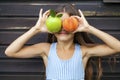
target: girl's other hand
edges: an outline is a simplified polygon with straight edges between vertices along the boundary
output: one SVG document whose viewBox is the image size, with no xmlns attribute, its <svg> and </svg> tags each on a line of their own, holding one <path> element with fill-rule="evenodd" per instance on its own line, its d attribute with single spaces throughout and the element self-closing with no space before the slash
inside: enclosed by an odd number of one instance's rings
<svg viewBox="0 0 120 80">
<path fill-rule="evenodd" d="M 49 32 L 47 29 L 45 24 L 46 20 L 47 19 L 49 14 L 50 14 L 50 10 L 48 10 L 43 13 L 43 9 L 40 9 L 38 21 L 37 22 L 33 28 L 39 32 Z"/>
<path fill-rule="evenodd" d="M 78 27 L 74 32 L 74 33 L 77 32 L 88 32 L 88 30 L 90 26 L 85 17 L 80 9 L 78 10 L 80 15 L 81 15 L 81 17 L 79 16 L 72 16 L 77 18 L 79 22 L 79 26 Z"/>
</svg>

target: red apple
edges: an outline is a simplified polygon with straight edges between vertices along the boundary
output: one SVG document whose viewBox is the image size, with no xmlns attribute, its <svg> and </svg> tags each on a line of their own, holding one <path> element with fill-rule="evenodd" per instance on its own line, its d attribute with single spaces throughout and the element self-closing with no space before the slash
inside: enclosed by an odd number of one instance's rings
<svg viewBox="0 0 120 80">
<path fill-rule="evenodd" d="M 78 20 L 74 17 L 71 17 L 67 18 L 63 20 L 63 26 L 64 30 L 69 31 L 67 32 L 72 32 L 76 30 L 79 24 Z"/>
</svg>

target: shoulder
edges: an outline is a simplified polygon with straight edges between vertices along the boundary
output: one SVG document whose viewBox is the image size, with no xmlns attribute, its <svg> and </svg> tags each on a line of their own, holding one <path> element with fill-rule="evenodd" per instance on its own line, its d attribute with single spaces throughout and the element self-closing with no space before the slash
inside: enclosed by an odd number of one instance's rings
<svg viewBox="0 0 120 80">
<path fill-rule="evenodd" d="M 83 57 L 90 57 L 89 52 L 91 51 L 89 50 L 93 50 L 91 49 L 97 45 L 98 44 L 85 44 L 87 45 L 82 45 L 80 46 L 81 48 L 82 53 Z"/>
</svg>

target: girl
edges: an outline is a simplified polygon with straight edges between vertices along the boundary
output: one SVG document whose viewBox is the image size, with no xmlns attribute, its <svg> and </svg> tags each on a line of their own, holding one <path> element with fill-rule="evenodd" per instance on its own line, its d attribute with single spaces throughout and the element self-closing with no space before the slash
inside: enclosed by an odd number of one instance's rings
<svg viewBox="0 0 120 80">
<path fill-rule="evenodd" d="M 78 12 L 73 6 L 65 5 L 57 9 L 56 12 L 58 14 L 62 14 L 61 20 L 63 21 L 65 19 L 71 16 L 77 18 L 79 22 L 79 25 L 77 29 L 73 32 L 68 32 L 66 31 L 62 28 L 60 32 L 56 33 L 50 33 L 47 29 L 45 23 L 45 22 L 48 17 L 50 12 L 49 10 L 42 14 L 43 10 L 44 9 L 41 9 L 39 14 L 39 18 L 35 26 L 34 26 L 29 30 L 18 38 L 12 43 L 11 43 L 5 51 L 5 54 L 10 57 L 21 58 L 29 58 L 38 56 L 42 57 L 43 60 L 46 68 L 46 79 L 49 80 L 85 80 L 83 79 L 90 80 L 91 78 L 90 71 L 92 71 L 89 64 L 90 64 L 90 58 L 94 56 L 100 56 L 98 57 L 110 55 L 120 52 L 120 41 L 115 38 L 112 36 L 98 29 L 97 29 L 88 23 L 81 10 L 79 8 Z M 43 32 L 49 33 L 48 34 L 48 42 L 35 44 L 31 46 L 24 46 L 25 43 L 35 35 Z M 87 35 L 88 33 L 93 35 L 97 37 L 103 41 L 105 43 L 103 44 L 97 44 L 92 42 Z M 100 66 L 98 64 L 99 68 L 100 70 Z M 102 72 L 98 73 L 101 74 L 101 73 Z M 89 76 L 89 77 L 87 76 L 88 74 Z"/>
</svg>

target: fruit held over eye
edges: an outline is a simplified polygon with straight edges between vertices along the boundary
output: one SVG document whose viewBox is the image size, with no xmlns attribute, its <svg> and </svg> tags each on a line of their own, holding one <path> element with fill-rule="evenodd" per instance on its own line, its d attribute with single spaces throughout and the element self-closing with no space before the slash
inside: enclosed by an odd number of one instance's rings
<svg viewBox="0 0 120 80">
<path fill-rule="evenodd" d="M 56 17 L 49 16 L 47 20 L 46 21 L 46 25 L 48 30 L 51 32 L 56 33 L 54 32 L 59 32 L 61 29 L 61 23 L 62 23 L 60 18 Z"/>
<path fill-rule="evenodd" d="M 50 12 L 50 15 L 46 21 L 46 25 L 48 30 L 53 33 L 58 32 L 62 29 L 61 28 L 62 22 L 60 18 L 62 15 L 63 14 L 56 15 L 56 14 L 52 9 Z"/>
<path fill-rule="evenodd" d="M 79 24 L 78 20 L 74 17 L 71 17 L 67 18 L 63 20 L 63 26 L 64 30 L 69 31 L 67 32 L 72 32 L 76 30 Z"/>
</svg>

